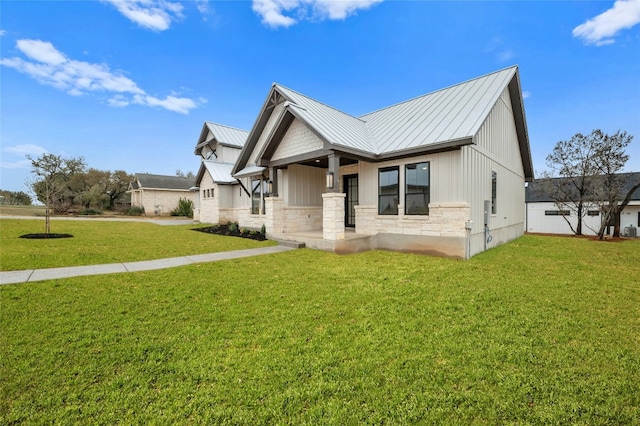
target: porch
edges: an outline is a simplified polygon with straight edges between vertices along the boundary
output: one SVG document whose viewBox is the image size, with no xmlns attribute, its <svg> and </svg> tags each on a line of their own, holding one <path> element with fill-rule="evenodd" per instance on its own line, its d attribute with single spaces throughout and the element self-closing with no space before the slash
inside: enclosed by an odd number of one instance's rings
<svg viewBox="0 0 640 426">
<path fill-rule="evenodd" d="M 340 240 L 328 240 L 324 238 L 324 233 L 323 229 L 318 229 L 286 233 L 282 233 L 275 235 L 267 235 L 269 239 L 287 245 L 292 244 L 320 250 L 334 252 L 338 254 L 347 254 L 363 252 L 372 249 L 373 240 L 372 239 L 373 235 L 357 234 L 354 229 L 346 228 L 344 232 L 344 239 Z"/>
</svg>

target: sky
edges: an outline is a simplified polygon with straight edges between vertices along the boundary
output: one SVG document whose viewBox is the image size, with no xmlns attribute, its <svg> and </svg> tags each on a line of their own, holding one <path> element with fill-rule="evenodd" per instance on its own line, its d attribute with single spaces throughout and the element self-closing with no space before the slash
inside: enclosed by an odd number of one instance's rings
<svg viewBox="0 0 640 426">
<path fill-rule="evenodd" d="M 516 64 L 519 68 L 534 169 L 537 175 L 547 169 L 545 159 L 558 141 L 599 128 L 610 134 L 622 129 L 633 135 L 626 171 L 640 171 L 640 0 L 594 1 L 405 1 L 383 0 L 255 0 L 251 1 L 155 0 L 1 1 L 0 10 L 0 189 L 27 192 L 33 177 L 27 155 L 37 157 L 45 153 L 85 159 L 89 168 L 172 175 L 178 170 L 196 173 L 201 162 L 193 152 L 205 120 L 250 131 L 274 81 L 345 112 L 357 116 Z"/>
</svg>

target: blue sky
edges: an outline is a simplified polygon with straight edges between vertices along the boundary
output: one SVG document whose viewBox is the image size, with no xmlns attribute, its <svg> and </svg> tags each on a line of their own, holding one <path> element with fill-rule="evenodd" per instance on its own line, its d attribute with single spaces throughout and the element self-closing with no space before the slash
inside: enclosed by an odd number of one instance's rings
<svg viewBox="0 0 640 426">
<path fill-rule="evenodd" d="M 279 83 L 354 115 L 359 115 L 515 64 L 519 65 L 535 172 L 546 170 L 545 158 L 557 141 L 598 128 L 610 133 L 622 128 L 636 137 L 628 151 L 627 171 L 640 170 L 640 0 L 596 1 L 452 1 L 334 0 L 170 1 L 161 0 L 5 1 L 0 2 L 0 189 L 28 191 L 25 182 L 32 177 L 26 155 L 36 156 L 46 152 L 70 157 L 83 156 L 91 168 L 174 175 L 176 170 L 197 172 L 200 160 L 192 153 L 205 120 L 250 130 L 273 81 Z"/>
</svg>

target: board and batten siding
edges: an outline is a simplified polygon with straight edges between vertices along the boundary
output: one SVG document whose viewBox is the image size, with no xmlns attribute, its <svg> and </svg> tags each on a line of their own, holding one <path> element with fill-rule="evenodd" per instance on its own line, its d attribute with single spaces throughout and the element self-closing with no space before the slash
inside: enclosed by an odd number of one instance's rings
<svg viewBox="0 0 640 426">
<path fill-rule="evenodd" d="M 225 163 L 234 164 L 237 160 L 240 155 L 241 149 L 228 146 L 223 146 L 218 144 L 216 151 L 218 157 L 217 161 Z"/>
<path fill-rule="evenodd" d="M 359 204 L 377 206 L 378 202 L 378 170 L 386 167 L 399 166 L 400 176 L 400 204 L 405 205 L 403 200 L 405 177 L 404 165 L 428 161 L 430 164 L 430 203 L 455 203 L 464 201 L 462 189 L 460 151 L 456 150 L 441 153 L 417 156 L 377 163 L 360 162 L 359 173 Z"/>
<path fill-rule="evenodd" d="M 280 187 L 279 194 L 283 199 L 285 206 L 323 206 L 322 194 L 325 190 L 325 176 L 326 170 L 321 168 L 298 165 L 293 164 L 289 166 L 286 170 L 282 170 L 282 178 L 280 181 Z"/>
<path fill-rule="evenodd" d="M 491 214 L 489 227 L 492 239 L 487 247 L 493 247 L 518 237 L 524 233 L 525 211 L 525 178 L 509 93 L 506 88 L 474 138 L 474 144 L 462 147 L 462 168 L 464 172 L 464 200 L 472 206 L 471 215 L 474 225 L 471 234 L 471 255 L 478 253 L 484 249 L 484 200 L 491 200 L 492 192 L 492 171 L 497 173 L 496 215 Z"/>
</svg>

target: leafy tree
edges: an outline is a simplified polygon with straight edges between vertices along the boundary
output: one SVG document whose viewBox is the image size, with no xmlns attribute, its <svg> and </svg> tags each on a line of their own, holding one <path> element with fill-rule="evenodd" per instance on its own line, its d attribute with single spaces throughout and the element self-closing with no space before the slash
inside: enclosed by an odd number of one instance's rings
<svg viewBox="0 0 640 426">
<path fill-rule="evenodd" d="M 68 203 L 70 206 L 70 194 L 69 183 L 73 175 L 84 171 L 85 164 L 83 158 L 74 158 L 66 159 L 54 154 L 45 153 L 36 159 L 27 156 L 32 165 L 32 173 L 36 175 L 36 179 L 32 184 L 32 188 L 38 200 L 45 204 L 46 208 L 45 233 L 50 234 L 50 211 L 52 207 L 58 211 L 68 208 Z"/>
<path fill-rule="evenodd" d="M 182 171 L 179 169 L 177 169 L 175 173 L 176 173 L 176 176 L 181 177 L 190 178 L 194 178 L 195 176 L 193 172 L 191 171 L 190 171 L 186 173 Z"/>
<path fill-rule="evenodd" d="M 32 205 L 32 200 L 30 196 L 26 193 L 22 191 L 16 191 L 0 190 L 0 204 L 7 205 L 25 205 L 29 206 Z"/>
<path fill-rule="evenodd" d="M 107 194 L 109 203 L 109 207 L 112 211 L 115 207 L 115 202 L 119 199 L 127 192 L 129 184 L 134 178 L 135 175 L 129 174 L 122 170 L 116 170 L 115 172 L 111 173 L 107 183 L 107 187 L 105 193 Z"/>
</svg>

